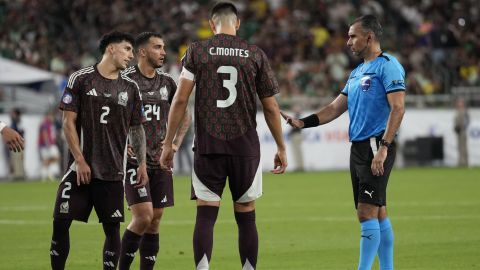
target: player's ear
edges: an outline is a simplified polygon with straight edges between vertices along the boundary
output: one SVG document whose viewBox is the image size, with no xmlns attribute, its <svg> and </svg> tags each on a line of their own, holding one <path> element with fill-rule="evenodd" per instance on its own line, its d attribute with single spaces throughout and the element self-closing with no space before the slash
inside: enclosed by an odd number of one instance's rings
<svg viewBox="0 0 480 270">
<path fill-rule="evenodd" d="M 209 22 L 210 27 L 213 33 L 216 34 L 216 30 L 215 23 L 214 24 L 213 20 L 210 19 Z"/>
<path fill-rule="evenodd" d="M 235 29 L 238 31 L 240 27 L 241 22 L 240 19 L 237 18 Z"/>
<path fill-rule="evenodd" d="M 110 54 L 113 54 L 115 49 L 115 44 L 112 43 L 108 45 L 106 51 L 107 52 Z"/>
</svg>

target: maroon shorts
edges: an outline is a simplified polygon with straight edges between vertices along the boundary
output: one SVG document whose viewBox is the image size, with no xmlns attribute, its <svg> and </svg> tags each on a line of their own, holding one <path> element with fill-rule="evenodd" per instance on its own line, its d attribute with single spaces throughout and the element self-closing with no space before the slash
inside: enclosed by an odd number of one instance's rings
<svg viewBox="0 0 480 270">
<path fill-rule="evenodd" d="M 220 201 L 228 176 L 229 186 L 233 201 L 240 203 L 254 201 L 262 195 L 262 173 L 260 161 L 260 156 L 253 156 L 253 157 L 212 154 L 208 155 L 202 155 L 195 153 L 194 158 L 194 168 L 192 174 L 192 199 L 200 199 L 206 201 Z"/>
<path fill-rule="evenodd" d="M 58 188 L 53 217 L 56 219 L 71 219 L 86 222 L 88 221 L 92 208 L 95 208 L 100 223 L 107 222 L 124 222 L 124 208 L 123 185 L 121 181 L 107 181 L 96 179 L 92 179 L 90 184 L 78 186 L 76 182 L 77 175 L 75 171 L 69 170 L 65 175 Z"/>
<path fill-rule="evenodd" d="M 173 178 L 171 173 L 160 169 L 148 169 L 147 171 L 149 179 L 149 183 L 144 187 L 134 188 L 136 184 L 137 170 L 138 166 L 129 163 L 127 166 L 127 176 L 125 180 L 125 195 L 129 206 L 145 202 L 152 202 L 153 208 L 162 208 L 174 206 Z"/>
</svg>

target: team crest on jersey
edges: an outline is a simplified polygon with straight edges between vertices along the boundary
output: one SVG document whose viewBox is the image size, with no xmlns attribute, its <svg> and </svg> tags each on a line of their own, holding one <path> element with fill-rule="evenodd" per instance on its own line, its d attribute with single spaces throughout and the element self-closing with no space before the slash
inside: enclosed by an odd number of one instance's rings
<svg viewBox="0 0 480 270">
<path fill-rule="evenodd" d="M 127 92 L 120 92 L 118 95 L 118 104 L 124 106 L 126 106 L 128 101 L 128 96 Z"/>
<path fill-rule="evenodd" d="M 67 93 L 65 93 L 62 98 L 62 102 L 66 104 L 70 104 L 73 100 L 73 98 L 71 94 Z"/>
<path fill-rule="evenodd" d="M 138 190 L 139 197 L 147 197 L 147 191 L 145 187 L 143 187 L 139 189 Z"/>
<path fill-rule="evenodd" d="M 168 91 L 165 85 L 164 87 L 163 87 L 158 91 L 160 91 L 161 99 L 162 100 L 168 100 Z"/>
<path fill-rule="evenodd" d="M 364 92 L 369 90 L 371 85 L 372 80 L 370 76 L 365 76 L 361 78 L 360 83 L 361 88 Z"/>
<path fill-rule="evenodd" d="M 68 201 L 66 201 L 60 204 L 60 211 L 59 209 L 60 213 L 62 213 L 67 214 L 69 211 L 69 205 Z"/>
</svg>

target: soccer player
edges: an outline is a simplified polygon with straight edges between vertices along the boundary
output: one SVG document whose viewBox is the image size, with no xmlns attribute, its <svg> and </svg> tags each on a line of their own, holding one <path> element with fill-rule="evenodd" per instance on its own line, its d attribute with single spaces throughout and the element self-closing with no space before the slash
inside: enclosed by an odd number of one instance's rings
<svg viewBox="0 0 480 270">
<path fill-rule="evenodd" d="M 161 157 L 161 163 L 164 168 L 171 168 L 174 151 L 172 143 L 194 85 L 196 85 L 195 110 L 194 168 L 192 174 L 192 198 L 197 200 L 197 214 L 193 239 L 194 257 L 196 269 L 201 270 L 209 269 L 213 244 L 213 229 L 218 213 L 221 198 L 228 176 L 230 189 L 234 203 L 235 218 L 238 226 L 240 259 L 243 269 L 255 269 L 257 264 L 258 240 L 255 218 L 255 200 L 262 195 L 262 171 L 260 163 L 260 149 L 259 140 L 256 130 L 256 96 L 260 98 L 264 111 L 266 121 L 277 145 L 277 151 L 275 155 L 273 173 L 278 174 L 283 173 L 287 165 L 285 147 L 283 139 L 278 105 L 274 96 L 278 91 L 278 85 L 265 54 L 262 50 L 236 36 L 240 23 L 235 6 L 229 2 L 219 2 L 211 9 L 210 26 L 215 35 L 209 39 L 191 44 L 182 60 L 183 66 L 178 86 L 169 115 L 169 123 L 163 151 Z"/>
<path fill-rule="evenodd" d="M 381 270 L 393 269 L 393 230 L 386 209 L 386 192 L 389 176 L 393 166 L 396 154 L 395 137 L 404 115 L 405 79 L 405 73 L 403 68 L 396 58 L 389 54 L 382 52 L 379 39 L 382 33 L 382 28 L 376 17 L 372 15 L 365 15 L 354 20 L 349 29 L 348 34 L 349 38 L 347 44 L 354 55 L 365 60 L 351 72 L 345 87 L 334 101 L 314 114 L 302 119 L 295 119 L 282 113 L 289 124 L 296 128 L 309 128 L 328 123 L 337 118 L 348 109 L 350 119 L 349 134 L 352 143 L 350 157 L 350 168 L 354 199 L 357 215 L 361 225 L 360 256 L 358 270 L 371 269 L 376 254 L 378 254 Z"/>
<path fill-rule="evenodd" d="M 73 220 L 87 222 L 93 206 L 106 236 L 103 249 L 103 269 L 116 269 L 120 248 L 120 224 L 124 219 L 123 179 L 125 178 L 125 170 L 128 135 L 139 164 L 136 181 L 136 186 L 145 186 L 148 180 L 146 168 L 145 135 L 142 124 L 142 102 L 137 84 L 127 77 L 120 74 L 121 70 L 125 69 L 133 58 L 133 37 L 126 33 L 114 31 L 101 37 L 99 48 L 103 56 L 98 64 L 81 69 L 70 76 L 59 107 L 63 112 L 63 126 L 70 152 L 68 169 L 63 177 L 58 189 L 54 212 L 53 231 L 50 253 L 52 269 L 64 269 L 69 250 L 69 228 Z"/>
<path fill-rule="evenodd" d="M 122 240 L 122 247 L 120 255 L 119 270 L 129 269 L 137 250 L 140 249 L 140 270 L 153 269 L 159 248 L 159 224 L 165 207 L 174 206 L 173 180 L 171 172 L 160 169 L 160 158 L 162 143 L 165 137 L 169 108 L 177 87 L 176 83 L 170 76 L 160 70 L 163 65 L 166 54 L 164 42 L 160 34 L 152 32 L 144 32 L 137 36 L 135 42 L 135 48 L 138 64 L 125 70 L 121 73 L 136 81 L 140 89 L 144 106 L 145 121 L 143 125 L 146 134 L 147 146 L 147 170 L 150 182 L 144 187 L 136 187 L 135 179 L 137 166 L 137 161 L 133 158 L 128 158 L 127 175 L 125 183 L 125 192 L 128 204 L 132 213 L 132 220 L 125 231 Z M 178 149 L 191 122 L 191 116 L 186 112 L 182 126 L 175 137 L 174 148 Z"/>
<path fill-rule="evenodd" d="M 9 149 L 10 151 L 19 152 L 23 151 L 24 147 L 24 140 L 23 138 L 18 132 L 11 128 L 7 126 L 4 122 L 0 121 L 0 132 L 5 143 Z"/>
</svg>

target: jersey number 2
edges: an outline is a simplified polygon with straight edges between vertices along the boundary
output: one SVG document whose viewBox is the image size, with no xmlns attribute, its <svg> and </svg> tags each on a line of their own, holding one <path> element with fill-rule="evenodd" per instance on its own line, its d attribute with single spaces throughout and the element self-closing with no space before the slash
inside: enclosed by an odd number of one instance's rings
<svg viewBox="0 0 480 270">
<path fill-rule="evenodd" d="M 238 77 L 238 73 L 236 68 L 232 66 L 221 66 L 217 69 L 217 73 L 226 73 L 230 75 L 230 78 L 227 80 L 223 80 L 223 87 L 227 89 L 229 91 L 229 95 L 227 99 L 225 100 L 217 100 L 217 107 L 220 108 L 226 108 L 232 105 L 235 101 L 237 96 L 237 92 L 236 85 Z"/>
<path fill-rule="evenodd" d="M 105 124 L 109 123 L 108 122 L 105 118 L 109 113 L 110 112 L 110 108 L 107 106 L 103 106 L 102 109 L 103 112 L 100 117 L 100 123 Z"/>
</svg>

